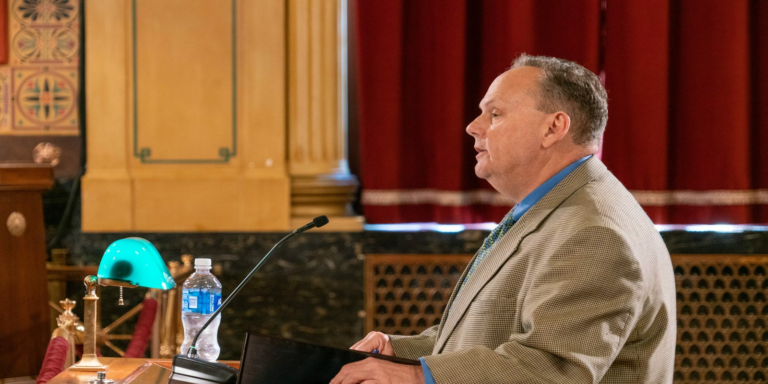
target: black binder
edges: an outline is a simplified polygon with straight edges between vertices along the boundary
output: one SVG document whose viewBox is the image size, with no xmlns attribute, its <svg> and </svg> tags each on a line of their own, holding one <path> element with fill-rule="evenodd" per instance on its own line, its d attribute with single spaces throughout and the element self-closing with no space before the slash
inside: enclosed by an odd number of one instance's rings
<svg viewBox="0 0 768 384">
<path fill-rule="evenodd" d="M 269 337 L 251 333 L 247 333 L 242 355 L 238 384 L 327 384 L 339 372 L 343 365 L 372 357 L 386 360 L 401 364 L 420 365 L 419 361 L 375 354 L 323 346 L 274 337 Z"/>
</svg>

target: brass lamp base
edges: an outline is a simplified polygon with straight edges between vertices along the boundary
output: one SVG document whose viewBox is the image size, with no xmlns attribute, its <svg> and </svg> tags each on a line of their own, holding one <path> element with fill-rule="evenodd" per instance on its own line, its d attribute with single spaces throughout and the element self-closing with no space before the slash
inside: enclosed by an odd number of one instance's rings
<svg viewBox="0 0 768 384">
<path fill-rule="evenodd" d="M 99 360 L 97 355 L 83 355 L 82 359 L 76 364 L 68 368 L 69 370 L 78 371 L 102 371 L 106 369 L 106 365 L 102 364 Z"/>
<path fill-rule="evenodd" d="M 97 330 L 96 313 L 98 298 L 95 292 L 98 281 L 97 277 L 90 275 L 85 278 L 84 283 L 86 287 L 86 294 L 84 297 L 84 328 L 83 357 L 78 363 L 68 368 L 77 371 L 98 371 L 105 370 L 106 366 L 100 362 L 96 353 L 96 334 Z"/>
</svg>

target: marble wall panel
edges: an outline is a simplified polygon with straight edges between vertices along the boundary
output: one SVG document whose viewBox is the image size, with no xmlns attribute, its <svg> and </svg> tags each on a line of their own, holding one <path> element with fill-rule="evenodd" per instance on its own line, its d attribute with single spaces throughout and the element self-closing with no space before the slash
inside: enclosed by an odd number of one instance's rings
<svg viewBox="0 0 768 384">
<path fill-rule="evenodd" d="M 365 320 L 364 316 L 363 273 L 365 255 L 373 253 L 398 253 L 471 254 L 479 247 L 488 231 L 465 231 L 457 233 L 417 232 L 368 232 L 357 233 L 307 233 L 290 240 L 276 252 L 241 293 L 224 312 L 219 334 L 222 350 L 221 359 L 239 359 L 244 335 L 249 330 L 264 334 L 347 348 L 364 335 Z M 182 254 L 189 253 L 197 257 L 209 257 L 222 266 L 220 277 L 225 297 L 234 288 L 285 233 L 135 233 L 89 234 L 74 233 L 65 238 L 64 245 L 70 252 L 69 264 L 93 265 L 98 263 L 103 252 L 112 241 L 129 236 L 141 236 L 152 242 L 167 261 L 178 260 Z M 661 233 L 672 253 L 768 254 L 768 232 L 725 233 L 670 231 Z M 117 289 L 102 289 L 103 316 L 105 324 L 125 312 L 127 307 L 117 307 Z M 145 290 L 126 290 L 127 306 L 138 304 Z M 81 302 L 83 294 L 81 284 L 73 284 L 67 295 Z"/>
</svg>

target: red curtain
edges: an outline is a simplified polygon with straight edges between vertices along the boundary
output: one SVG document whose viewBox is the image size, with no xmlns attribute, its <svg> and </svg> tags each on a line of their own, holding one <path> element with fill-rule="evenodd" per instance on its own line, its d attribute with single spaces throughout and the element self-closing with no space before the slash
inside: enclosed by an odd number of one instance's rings
<svg viewBox="0 0 768 384">
<path fill-rule="evenodd" d="M 497 221 L 510 209 L 509 201 L 498 196 L 489 185 L 475 176 L 473 140 L 463 129 L 479 113 L 478 104 L 493 79 L 507 68 L 519 53 L 544 54 L 562 57 L 584 63 L 592 70 L 598 69 L 599 0 L 584 0 L 563 2 L 534 0 L 519 1 L 423 0 L 366 0 L 357 2 L 358 101 L 359 105 L 361 174 L 365 215 L 369 223 L 417 222 L 463 223 Z"/>
<path fill-rule="evenodd" d="M 680 224 L 749 223 L 768 223 L 768 155 L 765 150 L 768 143 L 768 49 L 768 3 L 764 1 L 731 0 L 682 1 L 650 0 L 646 1 L 610 1 L 607 8 L 605 57 L 606 85 L 610 95 L 609 122 L 604 141 L 603 158 L 605 163 L 634 194 L 655 222 Z"/>
<path fill-rule="evenodd" d="M 356 15 L 361 174 L 365 215 L 370 223 L 419 222 L 462 223 L 499 221 L 511 203 L 475 177 L 473 141 L 463 130 L 478 113 L 477 105 L 494 78 L 506 69 L 519 53 L 554 56 L 578 62 L 605 78 L 610 100 L 610 115 L 603 151 L 603 161 L 636 196 L 656 223 L 744 223 L 768 221 L 768 153 L 758 150 L 768 145 L 768 128 L 762 116 L 768 112 L 768 34 L 768 1 L 673 0 L 621 1 L 613 0 L 366 0 L 356 2 Z"/>
</svg>

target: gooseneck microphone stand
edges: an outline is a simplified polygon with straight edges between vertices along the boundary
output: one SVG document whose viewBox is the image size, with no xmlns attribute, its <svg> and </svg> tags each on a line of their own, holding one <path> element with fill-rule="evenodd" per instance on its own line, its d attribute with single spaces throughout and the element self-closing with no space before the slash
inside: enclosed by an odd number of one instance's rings
<svg viewBox="0 0 768 384">
<path fill-rule="evenodd" d="M 330 220 L 325 216 L 318 216 L 309 223 L 293 231 L 277 242 L 257 264 L 245 278 L 232 292 L 221 305 L 204 324 L 196 334 L 186 355 L 179 354 L 174 356 L 173 361 L 173 373 L 219 383 L 230 383 L 236 381 L 237 370 L 226 365 L 214 362 L 210 362 L 200 359 L 197 354 L 196 344 L 199 337 L 207 327 L 222 311 L 243 288 L 247 283 L 269 258 L 273 251 L 279 247 L 286 241 L 295 235 L 299 234 L 313 228 L 318 228 L 327 224 Z"/>
</svg>

